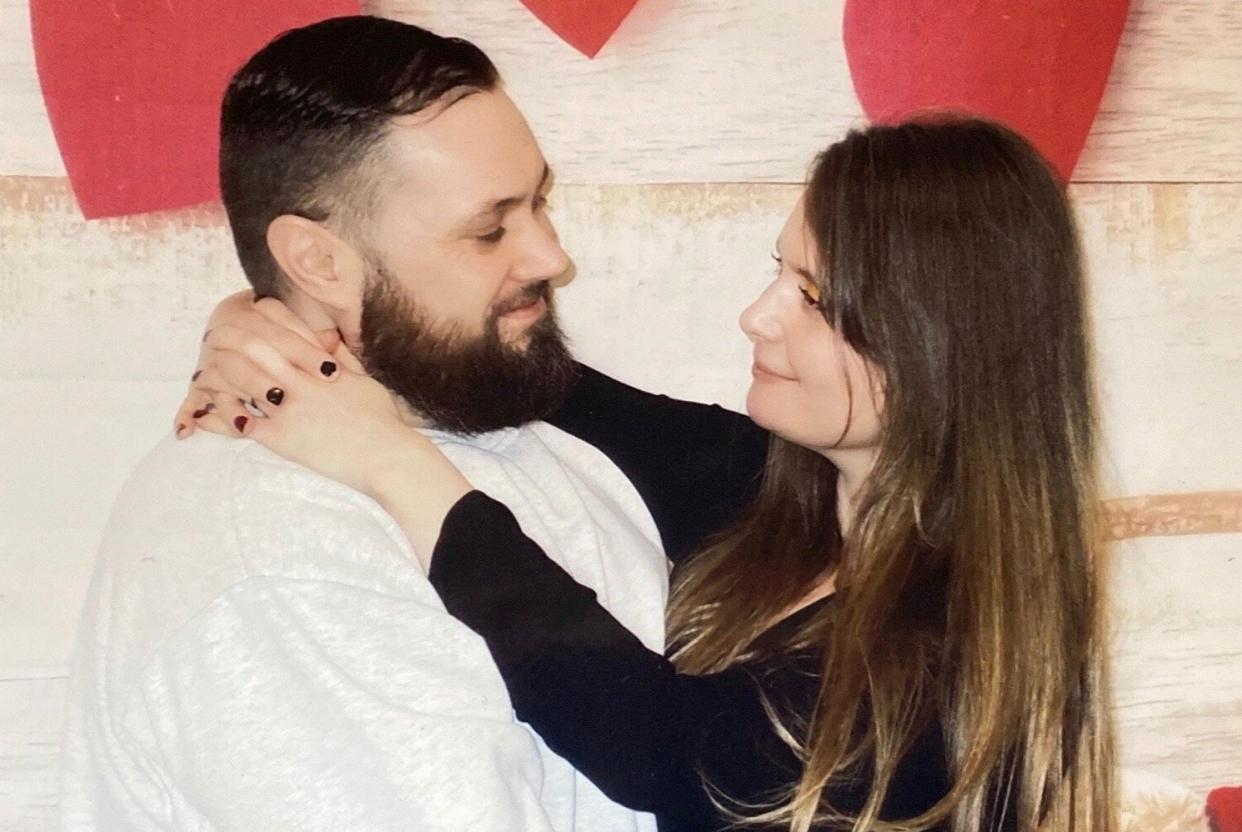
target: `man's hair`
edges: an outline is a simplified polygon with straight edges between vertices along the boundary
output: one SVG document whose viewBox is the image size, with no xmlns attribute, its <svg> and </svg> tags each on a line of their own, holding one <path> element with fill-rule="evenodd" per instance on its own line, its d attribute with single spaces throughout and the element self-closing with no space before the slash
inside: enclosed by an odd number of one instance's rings
<svg viewBox="0 0 1242 832">
<path fill-rule="evenodd" d="M 492 90 L 500 83 L 497 69 L 481 50 L 465 40 L 440 36 L 412 25 L 370 16 L 332 18 L 283 33 L 254 55 L 233 77 L 223 100 L 220 133 L 220 186 L 242 268 L 258 295 L 280 295 L 283 281 L 265 240 L 269 224 L 280 215 L 290 214 L 332 224 L 338 232 L 353 232 L 372 206 L 380 177 L 369 168 L 393 117 L 415 114 L 435 104 L 448 105 L 474 92 Z"/>
</svg>

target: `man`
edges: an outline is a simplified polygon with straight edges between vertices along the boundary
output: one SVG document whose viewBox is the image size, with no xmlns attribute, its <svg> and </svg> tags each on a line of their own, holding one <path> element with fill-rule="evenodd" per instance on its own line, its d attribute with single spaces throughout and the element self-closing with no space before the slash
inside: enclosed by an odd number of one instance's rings
<svg viewBox="0 0 1242 832">
<path fill-rule="evenodd" d="M 285 461 L 256 444 L 201 433 L 184 442 L 165 441 L 148 456 L 124 488 L 106 533 L 79 636 L 67 737 L 63 818 L 68 829 L 650 830 L 653 820 L 614 804 L 514 718 L 501 679 L 482 641 L 444 611 L 395 523 L 364 496 Z M 232 80 L 222 112 L 221 185 L 240 259 L 257 293 L 279 296 L 314 327 L 337 328 L 375 376 L 402 398 L 471 481 L 508 505 L 531 535 L 652 649 L 661 649 L 667 568 L 656 527 L 636 488 L 603 452 L 541 421 L 574 384 L 575 371 L 553 319 L 551 283 L 570 267 L 544 210 L 550 172 L 526 123 L 500 87 L 494 67 L 476 47 L 396 22 L 359 17 L 330 20 L 284 34 L 257 54 Z"/>
</svg>

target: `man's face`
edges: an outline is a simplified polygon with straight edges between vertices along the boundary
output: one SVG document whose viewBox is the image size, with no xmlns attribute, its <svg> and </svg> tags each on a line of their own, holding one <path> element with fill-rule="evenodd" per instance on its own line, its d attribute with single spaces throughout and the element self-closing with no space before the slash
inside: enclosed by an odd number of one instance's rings
<svg viewBox="0 0 1242 832">
<path fill-rule="evenodd" d="M 481 337 L 490 315 L 495 314 L 503 343 L 521 347 L 531 326 L 547 313 L 546 304 L 528 294 L 531 286 L 563 277 L 570 264 L 545 211 L 550 174 L 539 148 L 522 115 L 502 91 L 474 93 L 439 113 L 436 109 L 394 120 L 381 152 L 378 208 L 365 234 L 373 256 L 416 303 L 430 326 L 446 331 L 451 328 L 466 337 Z"/>
<path fill-rule="evenodd" d="M 570 266 L 545 211 L 550 173 L 524 119 L 503 92 L 473 94 L 430 118 L 423 114 L 396 120 L 380 158 L 379 204 L 363 251 L 370 268 L 360 319 L 361 356 L 370 372 L 438 427 L 465 433 L 478 433 L 542 418 L 559 404 L 575 376 L 575 368 L 554 318 L 551 281 L 564 275 Z"/>
</svg>

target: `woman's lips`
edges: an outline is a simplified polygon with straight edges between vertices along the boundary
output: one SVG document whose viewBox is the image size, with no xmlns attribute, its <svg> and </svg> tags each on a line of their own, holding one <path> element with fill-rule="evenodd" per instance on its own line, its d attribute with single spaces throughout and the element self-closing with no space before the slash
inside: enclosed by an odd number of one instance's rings
<svg viewBox="0 0 1242 832">
<path fill-rule="evenodd" d="M 776 379 L 790 381 L 796 380 L 794 378 L 774 371 L 757 361 L 754 361 L 752 368 L 752 376 L 759 380 L 770 379 Z"/>
</svg>

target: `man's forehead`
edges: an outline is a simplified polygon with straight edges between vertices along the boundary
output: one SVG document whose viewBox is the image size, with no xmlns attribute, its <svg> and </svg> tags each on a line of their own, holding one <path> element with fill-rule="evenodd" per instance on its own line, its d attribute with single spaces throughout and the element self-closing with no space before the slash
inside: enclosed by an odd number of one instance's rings
<svg viewBox="0 0 1242 832">
<path fill-rule="evenodd" d="M 512 197 L 517 189 L 530 189 L 541 178 L 545 165 L 541 152 L 523 117 L 503 92 L 480 92 L 465 97 L 428 119 L 418 114 L 393 120 L 386 142 L 393 175 L 404 180 L 411 190 L 421 190 L 423 198 L 436 200 L 441 206 L 456 205 L 472 208 L 482 201 Z"/>
</svg>

